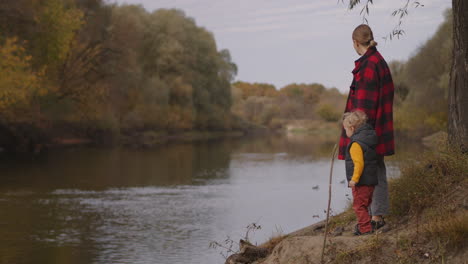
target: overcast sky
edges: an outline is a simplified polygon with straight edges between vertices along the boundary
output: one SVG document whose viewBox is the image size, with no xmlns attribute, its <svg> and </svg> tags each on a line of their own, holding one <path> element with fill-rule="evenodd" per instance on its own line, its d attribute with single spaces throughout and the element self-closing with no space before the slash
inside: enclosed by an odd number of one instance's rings
<svg viewBox="0 0 468 264">
<path fill-rule="evenodd" d="M 351 11 L 347 10 L 347 5 L 338 0 L 109 0 L 114 3 L 140 4 L 150 11 L 161 8 L 177 8 L 185 11 L 186 15 L 195 19 L 197 24 L 213 32 L 219 49 L 228 49 L 239 69 L 236 80 L 272 83 L 278 88 L 290 83 L 321 83 L 328 87 L 335 87 L 344 92 L 348 90 L 352 78 L 351 71 L 358 56 L 352 47 L 351 34 L 354 28 L 363 22 L 359 13 L 360 9 Z M 375 4 L 371 7 L 368 22 L 374 32 L 374 38 L 379 43 L 378 48 L 387 61 L 398 60 L 405 60 L 412 54 L 429 38 L 433 35 L 442 21 L 444 10 L 451 7 L 451 0 L 419 0 L 425 7 L 409 8 L 409 16 L 404 20 L 403 28 L 407 33 L 398 40 L 386 41 L 381 38 L 389 34 L 398 21 L 390 15 L 394 10 L 403 6 L 407 0 L 374 0 Z"/>
</svg>

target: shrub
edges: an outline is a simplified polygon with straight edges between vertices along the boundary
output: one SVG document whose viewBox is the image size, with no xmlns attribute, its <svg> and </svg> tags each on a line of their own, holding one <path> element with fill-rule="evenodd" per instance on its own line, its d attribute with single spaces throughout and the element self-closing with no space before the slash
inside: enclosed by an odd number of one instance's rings
<svg viewBox="0 0 468 264">
<path fill-rule="evenodd" d="M 338 121 L 341 117 L 341 113 L 339 112 L 330 105 L 328 104 L 323 104 L 318 108 L 317 113 L 320 117 L 326 121 L 330 122 L 334 121 Z"/>
<path fill-rule="evenodd" d="M 468 155 L 455 151 L 446 152 L 442 151 L 436 153 L 424 153 L 420 162 L 413 162 L 402 169 L 402 172 L 400 177 L 391 181 L 389 189 L 390 194 L 391 214 L 395 216 L 404 216 L 411 212 L 415 213 L 419 213 L 426 209 L 444 201 L 451 192 L 451 189 L 465 180 L 468 169 Z"/>
</svg>

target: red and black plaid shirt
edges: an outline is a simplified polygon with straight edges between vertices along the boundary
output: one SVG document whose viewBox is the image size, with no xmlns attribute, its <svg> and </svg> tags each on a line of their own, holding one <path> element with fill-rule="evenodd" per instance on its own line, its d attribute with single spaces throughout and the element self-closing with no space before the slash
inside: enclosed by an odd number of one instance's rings
<svg viewBox="0 0 468 264">
<path fill-rule="evenodd" d="M 386 156 L 394 154 L 393 114 L 393 108 L 394 86 L 389 67 L 384 59 L 375 47 L 370 47 L 364 55 L 355 62 L 355 67 L 352 72 L 354 76 L 347 101 L 345 112 L 356 110 L 363 110 L 369 117 L 368 123 L 374 127 L 379 140 L 376 150 L 377 154 Z M 346 148 L 349 143 L 349 139 L 346 135 L 344 128 L 340 139 L 338 159 L 344 160 Z"/>
</svg>

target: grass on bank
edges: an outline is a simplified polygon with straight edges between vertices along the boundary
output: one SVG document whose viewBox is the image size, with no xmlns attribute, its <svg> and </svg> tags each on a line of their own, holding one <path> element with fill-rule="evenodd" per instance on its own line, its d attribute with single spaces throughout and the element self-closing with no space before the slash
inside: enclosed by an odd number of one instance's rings
<svg viewBox="0 0 468 264">
<path fill-rule="evenodd" d="M 446 209 L 448 205 L 453 205 L 453 201 L 457 196 L 462 195 L 464 190 L 461 188 L 466 188 L 468 172 L 468 154 L 449 150 L 443 150 L 435 152 L 427 152 L 423 153 L 419 161 L 413 162 L 403 166 L 400 177 L 390 181 L 389 186 L 391 211 L 390 214 L 392 217 L 399 218 L 410 215 L 419 215 L 424 211 L 428 209 L 443 205 Z"/>
<path fill-rule="evenodd" d="M 424 225 L 424 230 L 426 239 L 436 238 L 438 239 L 437 243 L 443 245 L 447 248 L 458 250 L 468 247 L 468 213 L 462 213 L 462 214 L 442 219 L 440 218 L 430 222 L 425 226 Z"/>
<path fill-rule="evenodd" d="M 346 264 L 359 262 L 361 259 L 369 257 L 373 260 L 377 260 L 378 256 L 382 253 L 382 249 L 388 242 L 388 241 L 378 236 L 373 236 L 364 243 L 357 247 L 351 250 L 343 251 L 338 251 L 335 258 L 333 263 L 338 264 Z"/>
<path fill-rule="evenodd" d="M 418 160 L 409 162 L 401 167 L 401 176 L 389 181 L 390 204 L 391 210 L 388 218 L 393 222 L 400 222 L 412 217 L 427 215 L 428 217 L 441 215 L 441 210 L 454 211 L 459 205 L 453 202 L 465 193 L 468 186 L 468 154 L 455 151 L 443 150 L 440 151 L 423 153 Z M 355 214 L 350 205 L 344 212 L 330 219 L 329 231 L 333 231 L 334 228 L 347 225 L 355 220 Z"/>
<path fill-rule="evenodd" d="M 389 223 L 393 223 L 398 231 L 381 236 L 371 237 L 356 248 L 350 251 L 344 251 L 336 250 L 332 258 L 334 263 L 360 263 L 364 258 L 371 259 L 396 263 L 417 263 L 426 261 L 437 263 L 466 250 L 468 245 L 468 214 L 466 202 L 468 198 L 468 154 L 446 149 L 437 151 L 422 153 L 418 160 L 409 162 L 402 166 L 400 177 L 390 180 L 389 185 L 391 212 L 387 218 Z M 356 221 L 352 208 L 348 208 L 345 212 L 330 219 L 330 231 L 337 227 L 349 226 Z M 384 252 L 390 250 L 388 254 L 375 255 L 374 252 L 382 252 L 382 242 L 387 241 Z"/>
<path fill-rule="evenodd" d="M 274 251 L 273 250 L 276 246 L 277 245 L 286 238 L 289 236 L 285 235 L 279 234 L 273 236 L 266 242 L 261 245 L 261 247 L 266 249 L 270 252 Z"/>
<path fill-rule="evenodd" d="M 352 203 L 350 203 L 343 213 L 337 215 L 330 218 L 329 221 L 329 226 L 328 231 L 332 232 L 338 227 L 343 227 L 348 225 L 356 220 L 355 214 L 353 209 L 352 208 Z"/>
</svg>

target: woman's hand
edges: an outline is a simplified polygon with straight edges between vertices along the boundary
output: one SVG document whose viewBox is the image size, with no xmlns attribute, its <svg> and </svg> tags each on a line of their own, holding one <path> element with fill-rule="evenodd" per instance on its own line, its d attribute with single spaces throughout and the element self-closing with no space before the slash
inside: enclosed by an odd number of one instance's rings
<svg viewBox="0 0 468 264">
<path fill-rule="evenodd" d="M 353 186 L 354 188 L 356 184 L 357 183 L 351 180 L 349 183 L 349 187 L 353 188 Z"/>
</svg>

